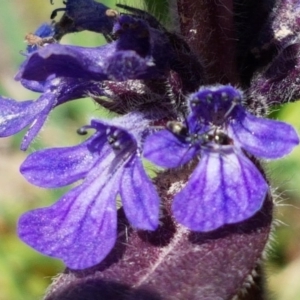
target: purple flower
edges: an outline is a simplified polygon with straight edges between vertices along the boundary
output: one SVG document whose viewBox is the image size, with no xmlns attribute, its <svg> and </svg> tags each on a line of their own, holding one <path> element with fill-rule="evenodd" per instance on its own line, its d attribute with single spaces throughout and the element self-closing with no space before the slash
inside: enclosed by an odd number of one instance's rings
<svg viewBox="0 0 300 300">
<path fill-rule="evenodd" d="M 166 36 L 161 32 L 150 27 L 146 22 L 127 15 L 122 15 L 116 21 L 114 28 L 114 33 L 118 36 L 118 40 L 112 43 L 99 47 L 89 48 L 56 44 L 40 49 L 32 54 L 21 67 L 16 77 L 18 80 L 23 79 L 40 81 L 45 80 L 54 73 L 56 77 L 73 77 L 100 81 L 105 80 L 122 81 L 130 79 L 149 79 L 163 76 L 169 67 L 169 62 L 172 58 L 172 53 L 168 51 L 171 47 Z M 43 64 L 43 68 L 39 67 Z"/>
<path fill-rule="evenodd" d="M 189 99 L 190 113 L 185 125 L 178 122 L 168 122 L 169 130 L 163 130 L 152 135 L 146 140 L 144 152 L 145 157 L 160 166 L 168 168 L 179 167 L 196 157 L 200 160 L 187 183 L 175 197 L 172 208 L 175 219 L 193 231 L 211 231 L 225 224 L 235 223 L 249 218 L 261 208 L 268 189 L 268 184 L 254 164 L 249 159 L 244 150 L 255 156 L 270 159 L 279 158 L 289 153 L 299 142 L 297 134 L 291 126 L 282 122 L 256 117 L 247 112 L 242 105 L 242 93 L 230 86 L 203 87 L 196 93 L 191 95 Z"/>
<path fill-rule="evenodd" d="M 1 117 L 0 122 L 0 137 L 8 136 L 17 133 L 28 125 L 32 124 L 23 141 L 21 149 L 26 150 L 45 122 L 51 110 L 55 107 L 66 102 L 79 98 L 89 94 L 100 96 L 107 95 L 107 88 L 110 84 L 106 84 L 106 93 L 103 89 L 103 84 L 98 81 L 122 81 L 130 79 L 138 79 L 158 77 L 163 76 L 169 67 L 168 61 L 173 57 L 166 51 L 170 46 L 164 33 L 150 27 L 146 22 L 127 15 L 119 16 L 114 28 L 114 33 L 119 36 L 116 42 L 101 47 L 91 48 L 68 46 L 57 44 L 45 45 L 35 48 L 31 48 L 26 60 L 22 65 L 16 78 L 28 89 L 43 93 L 38 100 L 18 102 L 12 99 L 0 98 Z M 43 24 L 36 32 L 36 37 L 48 36 L 49 32 L 54 33 L 50 25 Z"/>
<path fill-rule="evenodd" d="M 130 224 L 136 228 L 146 230 L 154 230 L 158 227 L 159 204 L 159 198 L 153 185 L 144 170 L 141 159 L 141 142 L 149 124 L 141 114 L 133 114 L 108 122 L 92 120 L 91 125 L 83 128 L 89 128 L 97 130 L 87 141 L 77 146 L 66 148 L 57 148 L 38 151 L 30 155 L 21 166 L 21 172 L 29 181 L 37 186 L 55 188 L 67 185 L 79 180 L 84 179 L 82 183 L 71 190 L 52 206 L 31 211 L 22 216 L 19 223 L 19 236 L 28 244 L 44 254 L 62 259 L 68 267 L 75 269 L 82 269 L 95 265 L 105 258 L 115 244 L 117 227 L 116 200 L 117 195 L 121 196 L 123 207 Z"/>
<path fill-rule="evenodd" d="M 43 93 L 36 101 L 30 100 L 20 102 L 9 98 L 0 97 L 0 137 L 12 136 L 26 127 L 30 126 L 26 134 L 23 139 L 20 149 L 25 151 L 36 136 L 45 122 L 52 109 L 59 105 L 69 101 L 84 97 L 89 94 L 103 95 L 101 83 L 93 81 L 85 80 L 79 78 L 63 77 L 57 78 L 53 74 L 42 80 L 33 80 L 21 79 L 21 84 L 26 88 L 33 91 Z M 27 40 L 29 43 L 25 56 L 28 57 L 42 48 L 48 48 L 49 39 L 53 37 L 54 31 L 52 26 L 45 23 L 40 26 L 30 38 L 27 36 Z M 26 65 L 26 61 L 22 64 L 21 69 Z M 31 42 L 36 40 L 36 43 Z"/>
</svg>

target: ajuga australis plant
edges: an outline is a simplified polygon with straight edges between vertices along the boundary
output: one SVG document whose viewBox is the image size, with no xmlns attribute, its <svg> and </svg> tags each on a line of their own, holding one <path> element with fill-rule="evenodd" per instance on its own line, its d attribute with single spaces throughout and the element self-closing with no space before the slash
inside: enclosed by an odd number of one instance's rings
<svg viewBox="0 0 300 300">
<path fill-rule="evenodd" d="M 77 130 L 79 135 L 89 134 L 81 144 L 58 148 L 41 149 L 29 154 L 19 170 L 32 185 L 47 188 L 57 188 L 75 183 L 66 194 L 50 206 L 29 211 L 20 217 L 17 233 L 23 241 L 41 253 L 62 260 L 68 268 L 54 280 L 44 296 L 46 300 L 142 299 L 169 300 L 266 299 L 261 261 L 272 229 L 273 199 L 270 184 L 262 166 L 265 160 L 282 158 L 300 143 L 297 133 L 289 124 L 267 118 L 268 108 L 298 99 L 300 95 L 300 39 L 300 2 L 295 0 L 193 0 L 145 1 L 145 11 L 120 3 L 113 9 L 93 0 L 67 0 L 50 14 L 52 21 L 41 25 L 34 34 L 26 35 L 28 46 L 24 53 L 24 60 L 15 78 L 26 88 L 41 93 L 37 100 L 20 101 L 0 97 L 0 136 L 10 136 L 28 127 L 20 148 L 25 151 L 36 136 L 55 106 L 87 96 L 116 115 L 110 119 L 94 118 Z M 92 48 L 61 44 L 60 40 L 65 34 L 87 30 L 104 35 L 107 44 Z M 145 165 L 146 160 L 155 166 L 156 175 L 151 178 Z"/>
</svg>

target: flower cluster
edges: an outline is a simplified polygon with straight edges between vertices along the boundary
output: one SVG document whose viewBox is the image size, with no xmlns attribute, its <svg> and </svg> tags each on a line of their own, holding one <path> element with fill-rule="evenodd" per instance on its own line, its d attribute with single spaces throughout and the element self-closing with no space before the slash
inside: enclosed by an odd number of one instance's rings
<svg viewBox="0 0 300 300">
<path fill-rule="evenodd" d="M 168 31 L 152 16 L 141 10 L 124 5 L 118 6 L 128 12 L 121 14 L 93 0 L 66 0 L 64 8 L 56 9 L 52 14 L 52 18 L 63 12 L 62 18 L 50 25 L 44 24 L 34 33 L 27 37 L 29 45 L 16 79 L 27 88 L 42 93 L 38 99 L 19 102 L 12 99 L 0 98 L 0 137 L 10 136 L 30 125 L 21 145 L 21 150 L 26 150 L 45 122 L 50 112 L 57 106 L 88 95 L 102 106 L 120 115 L 110 120 L 91 119 L 90 124 L 82 127 L 79 133 L 95 130 L 87 140 L 77 146 L 39 150 L 29 155 L 21 167 L 21 172 L 29 182 L 40 187 L 55 188 L 82 181 L 51 206 L 27 212 L 20 219 L 18 229 L 20 238 L 41 253 L 61 259 L 71 269 L 82 269 L 93 266 L 102 261 L 115 245 L 117 234 L 117 210 L 116 199 L 120 197 L 125 214 L 131 226 L 140 230 L 155 231 L 159 226 L 165 199 L 161 199 L 153 181 L 148 175 L 143 165 L 143 157 L 160 167 L 178 172 L 187 165 L 192 171 L 188 179 L 173 196 L 172 215 L 176 221 L 193 231 L 207 232 L 215 230 L 227 224 L 237 223 L 248 219 L 261 209 L 269 189 L 267 182 L 257 165 L 257 159 L 278 159 L 288 154 L 299 142 L 298 135 L 290 125 L 261 117 L 249 102 L 255 95 L 261 77 L 254 75 L 252 85 L 243 92 L 239 88 L 218 81 L 212 85 L 200 59 L 181 36 Z M 104 34 L 108 42 L 105 46 L 91 48 L 59 44 L 62 35 L 87 29 Z"/>
</svg>

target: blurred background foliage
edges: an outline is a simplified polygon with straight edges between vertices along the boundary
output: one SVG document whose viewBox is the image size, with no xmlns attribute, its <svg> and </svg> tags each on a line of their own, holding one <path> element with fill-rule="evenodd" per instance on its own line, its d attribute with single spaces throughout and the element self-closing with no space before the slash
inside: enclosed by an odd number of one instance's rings
<svg viewBox="0 0 300 300">
<path fill-rule="evenodd" d="M 27 155 L 18 149 L 23 132 L 13 137 L 0 139 L 0 300 L 26 300 L 41 299 L 44 291 L 56 274 L 64 269 L 63 264 L 56 260 L 43 256 L 21 242 L 16 235 L 16 224 L 19 216 L 24 212 L 34 208 L 50 205 L 66 190 L 62 189 L 49 191 L 30 185 L 19 173 L 18 168 Z M 266 270 L 271 298 L 275 300 L 300 300 L 300 146 L 289 156 L 281 160 L 268 164 L 267 169 L 277 196 L 277 205 L 276 217 L 278 225 L 274 227 L 274 238 L 270 244 L 266 266 Z M 0 67 L 0 94 L 15 99 L 21 100 L 36 99 L 38 95 L 23 88 L 19 83 L 15 82 L 13 78 L 24 58 L 20 53 L 25 47 L 24 38 L 27 33 L 32 32 L 43 22 L 48 21 L 51 11 L 57 7 L 62 7 L 62 0 L 55 0 L 52 7 L 49 0 L 3 0 L 0 7 L 0 36 L 1 44 Z M 43 130 L 30 148 L 29 152 L 42 147 L 72 145 L 78 143 L 83 138 L 76 134 L 76 129 L 87 123 L 91 116 L 104 115 L 95 104 L 87 99 L 81 99 L 64 105 L 56 109 L 52 114 Z M 290 122 L 300 133 L 300 103 L 291 103 L 273 112 L 272 117 Z M 87 32 L 71 34 L 63 38 L 62 43 L 89 46 L 94 46 L 104 43 L 103 38 L 99 35 Z M 154 9 L 162 20 L 166 0 L 157 1 L 158 5 L 153 6 L 154 0 L 146 0 L 146 4 Z M 142 0 L 131 1 L 125 0 L 126 4 L 143 7 Z M 102 1 L 113 9 L 115 0 Z"/>
</svg>

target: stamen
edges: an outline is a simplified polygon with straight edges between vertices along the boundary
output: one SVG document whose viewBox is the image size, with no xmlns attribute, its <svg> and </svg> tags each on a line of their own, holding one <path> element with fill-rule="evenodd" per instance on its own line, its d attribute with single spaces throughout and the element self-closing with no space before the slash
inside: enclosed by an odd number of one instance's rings
<svg viewBox="0 0 300 300">
<path fill-rule="evenodd" d="M 84 126 L 80 128 L 76 130 L 76 131 L 78 135 L 86 135 L 88 133 L 87 128 L 88 130 L 87 126 Z"/>
<path fill-rule="evenodd" d="M 176 121 L 169 121 L 166 126 L 169 131 L 175 135 L 179 137 L 184 137 L 184 138 L 188 136 L 188 129 L 185 125 L 180 122 Z"/>
<path fill-rule="evenodd" d="M 115 10 L 111 9 L 107 9 L 105 13 L 107 15 L 105 16 L 112 17 L 116 17 L 120 14 Z"/>
<path fill-rule="evenodd" d="M 116 141 L 117 140 L 116 137 L 112 136 L 114 135 L 109 135 L 107 138 L 108 143 L 112 146 Z"/>
<path fill-rule="evenodd" d="M 118 134 L 119 133 L 117 130 L 112 133 L 107 135 L 107 140 L 109 144 L 112 148 L 114 150 L 119 150 L 121 149 L 121 145 L 120 140 Z M 111 132 L 111 130 L 107 130 L 107 132 Z"/>
<path fill-rule="evenodd" d="M 121 148 L 120 140 L 119 142 L 118 140 L 114 142 L 113 145 L 111 145 L 114 150 L 120 150 Z"/>
<path fill-rule="evenodd" d="M 218 145 L 223 146 L 231 145 L 233 144 L 233 140 L 226 134 L 222 131 L 216 129 L 212 132 L 203 134 L 202 136 L 204 145 L 210 142 L 212 142 Z"/>
<path fill-rule="evenodd" d="M 230 107 L 224 115 L 223 120 L 224 122 L 227 118 L 231 113 L 234 108 L 237 104 L 236 102 L 232 102 L 231 106 Z"/>
<path fill-rule="evenodd" d="M 50 16 L 50 19 L 54 19 L 57 15 L 57 13 L 61 11 L 65 12 L 66 10 L 66 8 L 59 8 L 54 10 L 53 10 Z"/>
</svg>

